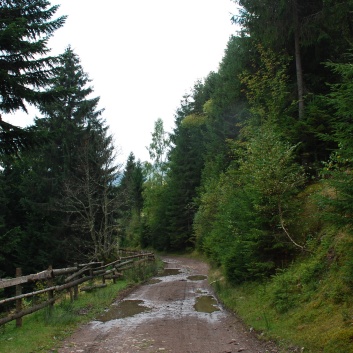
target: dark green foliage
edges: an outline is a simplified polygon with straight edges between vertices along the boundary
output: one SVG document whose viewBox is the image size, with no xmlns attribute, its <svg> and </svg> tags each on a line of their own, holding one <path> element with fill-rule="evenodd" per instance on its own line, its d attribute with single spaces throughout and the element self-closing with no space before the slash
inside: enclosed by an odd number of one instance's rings
<svg viewBox="0 0 353 353">
<path fill-rule="evenodd" d="M 246 101 L 241 85 L 240 76 L 247 67 L 249 63 L 249 52 L 253 51 L 250 38 L 232 36 L 229 40 L 218 73 L 211 73 L 205 80 L 202 90 L 208 93 L 202 95 L 203 100 L 201 105 L 202 107 L 201 111 L 207 116 L 204 136 L 205 136 L 204 150 L 205 167 L 203 171 L 203 179 L 207 179 L 216 176 L 227 168 L 231 160 L 227 139 L 233 139 L 237 137 L 239 132 L 239 124 L 244 121 L 246 114 Z"/>
<path fill-rule="evenodd" d="M 144 247 L 152 247 L 158 250 L 167 250 L 169 247 L 169 237 L 166 231 L 167 227 L 166 210 L 168 202 L 167 185 L 162 183 L 162 185 L 153 183 L 151 180 L 147 180 L 144 186 L 143 197 L 144 197 L 143 220 L 144 227 L 142 235 L 141 244 Z"/>
<path fill-rule="evenodd" d="M 149 155 L 156 160 L 150 169 L 152 170 L 145 185 L 144 196 L 144 212 L 148 233 L 145 237 L 145 242 L 149 237 L 149 244 L 159 249 L 180 250 L 194 246 L 192 227 L 193 220 L 196 210 L 195 198 L 197 194 L 197 189 L 200 185 L 201 175 L 203 165 L 205 121 L 206 117 L 202 112 L 203 100 L 209 98 L 202 84 L 198 81 L 195 85 L 192 96 L 185 96 L 181 106 L 176 112 L 176 127 L 170 137 L 170 141 L 172 145 L 168 155 L 169 160 L 168 164 L 160 164 L 160 159 L 156 158 L 158 155 L 163 156 L 162 152 L 169 143 L 164 143 L 163 133 L 156 134 L 160 129 L 157 124 L 153 143 L 150 147 L 157 152 Z M 160 152 L 158 146 L 163 146 Z"/>
<path fill-rule="evenodd" d="M 300 297 L 300 287 L 298 284 L 298 279 L 288 276 L 285 271 L 278 271 L 277 275 L 273 278 L 273 285 L 272 304 L 277 312 L 281 313 L 285 313 L 296 306 Z"/>
<path fill-rule="evenodd" d="M 53 98 L 52 92 L 41 89 L 46 88 L 49 80 L 53 75 L 53 67 L 59 60 L 55 57 L 47 56 L 49 51 L 47 44 L 48 40 L 58 28 L 62 27 L 65 21 L 65 17 L 61 17 L 54 20 L 52 18 L 58 9 L 58 5 L 54 6 L 50 6 L 50 2 L 45 0 L 23 0 L 19 1 L 11 0 L 3 0 L 0 6 L 0 49 L 1 53 L 0 80 L 0 111 L 6 112 L 11 112 L 20 109 L 27 111 L 25 101 L 31 104 L 37 105 L 45 100 Z"/>
<path fill-rule="evenodd" d="M 221 179 L 217 190 L 213 191 L 217 196 L 216 207 L 212 210 L 217 210 L 210 228 L 210 235 L 203 235 L 201 248 L 215 261 L 223 266 L 228 279 L 235 283 L 239 283 L 245 280 L 255 280 L 272 273 L 276 267 L 288 261 L 295 247 L 301 247 L 291 236 L 286 226 L 290 225 L 291 200 L 296 191 L 296 186 L 303 182 L 300 168 L 293 163 L 293 149 L 278 139 L 275 134 L 262 129 L 260 135 L 250 140 L 246 149 L 243 154 L 244 159 L 232 166 Z M 201 205 L 198 216 L 204 212 L 206 205 Z"/>
<path fill-rule="evenodd" d="M 178 250 L 193 246 L 192 224 L 196 210 L 196 206 L 194 199 L 197 194 L 197 188 L 200 186 L 201 172 L 203 165 L 203 159 L 202 155 L 204 150 L 203 143 L 202 134 L 204 127 L 203 119 L 193 115 L 189 115 L 182 120 L 174 134 L 173 139 L 175 145 L 170 154 L 170 158 L 169 171 L 167 181 L 168 205 L 166 217 L 167 217 L 168 227 L 167 231 L 170 238 L 169 248 Z"/>
<path fill-rule="evenodd" d="M 41 105 L 40 109 L 46 118 L 35 120 L 39 129 L 46 131 L 49 140 L 42 150 L 47 176 L 47 180 L 53 188 L 51 193 L 47 193 L 53 203 L 53 210 L 60 213 L 58 229 L 66 229 L 65 240 L 73 242 L 72 249 L 80 249 L 81 253 L 88 257 L 105 259 L 109 257 L 115 245 L 116 230 L 114 230 L 116 197 L 115 183 L 118 171 L 114 161 L 115 155 L 111 136 L 107 133 L 108 128 L 100 117 L 104 110 L 97 110 L 100 97 L 88 98 L 94 90 L 88 85 L 90 80 L 81 67 L 79 58 L 70 47 L 60 57 L 60 65 L 55 70 L 56 75 L 51 82 L 51 89 L 60 92 L 60 97 L 58 101 Z"/>
<path fill-rule="evenodd" d="M 87 146 L 94 146 L 90 134 L 97 129 L 97 117 L 102 113 L 93 111 L 98 103 L 99 98 L 90 99 L 86 98 L 93 90 L 84 86 L 90 81 L 80 65 L 78 57 L 69 47 L 60 58 L 60 64 L 55 70 L 56 76 L 50 80 L 50 89 L 62 92 L 59 101 L 44 103 L 39 107 L 45 117 L 35 120 L 35 128 L 45 136 L 47 142 L 30 153 L 28 159 L 31 171 L 28 178 L 23 178 L 22 185 L 24 194 L 22 203 L 26 211 L 27 218 L 26 227 L 26 235 L 33 241 L 38 237 L 51 243 L 56 250 L 61 248 L 55 243 L 60 243 L 73 251 L 75 246 L 72 246 L 75 241 L 74 232 L 71 226 L 77 221 L 67 208 L 69 200 L 67 193 L 75 182 L 82 181 L 82 174 L 86 172 L 84 159 L 86 158 Z M 59 250 L 58 257 L 49 251 L 55 264 L 62 255 Z M 67 256 L 73 256 L 68 251 Z M 38 221 L 42 216 L 42 222 Z M 88 140 L 92 142 L 87 145 Z"/>
<path fill-rule="evenodd" d="M 144 180 L 143 172 L 142 167 L 140 160 L 135 161 L 135 156 L 131 152 L 126 163 L 125 169 L 122 176 L 120 184 L 121 194 L 124 200 L 122 208 L 128 210 L 135 208 L 140 212 L 142 209 L 143 203 L 142 192 L 142 188 Z"/>
<path fill-rule="evenodd" d="M 115 154 L 112 142 L 112 136 L 108 134 L 108 128 L 103 120 L 90 117 L 88 125 L 83 131 L 82 138 L 82 145 L 77 148 L 78 164 L 64 182 L 63 203 L 61 210 L 70 216 L 69 224 L 76 251 L 79 249 L 84 258 L 107 261 L 108 262 L 114 258 L 118 244 L 117 237 L 117 216 L 118 196 L 116 183 L 120 174 L 118 167 L 115 163 Z"/>
<path fill-rule="evenodd" d="M 266 247 L 265 243 L 266 239 L 266 234 L 260 230 L 261 228 L 260 220 L 253 209 L 251 195 L 249 195 L 241 184 L 239 174 L 234 170 L 229 170 L 221 179 L 220 184 L 215 192 L 217 196 L 218 203 L 212 224 L 210 234 L 205 234 L 203 239 L 201 249 L 216 263 L 223 266 L 225 274 L 230 281 L 234 283 L 240 283 L 246 280 L 252 280 L 266 273 L 265 269 L 266 265 L 270 271 L 273 267 L 273 263 L 267 261 Z"/>
<path fill-rule="evenodd" d="M 326 97 L 326 101 L 334 112 L 334 115 L 331 120 L 331 124 L 333 131 L 333 135 L 326 135 L 329 140 L 334 141 L 337 147 L 331 155 L 330 159 L 325 165 L 323 172 L 324 176 L 329 177 L 328 183 L 335 190 L 326 198 L 324 203 L 328 208 L 326 214 L 327 217 L 332 218 L 341 225 L 347 225 L 351 227 L 353 224 L 352 220 L 353 208 L 353 178 L 352 174 L 353 162 L 352 157 L 353 149 L 352 136 L 353 130 L 352 125 L 353 113 L 352 109 L 353 99 L 353 83 L 352 85 L 353 72 L 352 63 L 341 63 L 337 64 L 331 63 L 327 64 L 338 77 L 338 83 L 330 85 L 331 91 Z"/>
<path fill-rule="evenodd" d="M 143 204 L 143 198 L 142 194 L 143 190 L 143 184 L 145 180 L 142 164 L 139 159 L 137 162 L 133 153 L 130 153 L 118 188 L 119 206 L 119 231 L 122 238 L 122 246 L 135 247 L 140 245 L 143 232 L 143 227 L 141 215 Z"/>
<path fill-rule="evenodd" d="M 160 118 L 155 123 L 155 128 L 152 134 L 152 141 L 148 149 L 152 163 L 144 163 L 144 172 L 146 179 L 143 190 L 143 215 L 142 219 L 143 225 L 141 244 L 144 247 L 151 246 L 159 250 L 164 250 L 168 248 L 169 240 L 166 230 L 166 214 L 167 200 L 168 196 L 166 191 L 167 187 L 166 181 L 168 169 L 167 156 L 170 146 L 170 139 L 164 129 L 163 122 Z"/>
<path fill-rule="evenodd" d="M 23 0 L 19 1 L 8 0 L 0 2 L 0 112 L 10 113 L 20 109 L 27 112 L 26 102 L 37 106 L 45 101 L 55 100 L 58 92 L 46 90 L 53 73 L 54 66 L 59 62 L 57 57 L 48 56 L 49 50 L 47 46 L 48 40 L 58 28 L 62 27 L 66 18 L 62 17 L 52 20 L 59 6 L 50 6 L 49 1 L 41 0 L 31 1 Z M 0 154 L 16 154 L 21 150 L 32 147 L 39 142 L 39 137 L 32 132 L 4 122 L 0 116 Z"/>
<path fill-rule="evenodd" d="M 241 86 L 240 75 L 249 64 L 248 53 L 253 51 L 250 38 L 231 36 L 218 72 L 210 74 L 206 79 L 201 91 L 206 93 L 198 96 L 203 98 L 202 104 L 202 111 L 205 116 L 205 125 L 203 129 L 203 157 L 204 163 L 198 196 L 195 200 L 198 208 L 193 225 L 195 236 L 197 240 L 197 246 L 202 250 L 204 239 L 211 233 L 217 213 L 224 214 L 218 208 L 218 203 L 221 193 L 218 187 L 220 179 L 233 159 L 229 141 L 238 137 L 240 125 L 247 115 L 246 110 L 246 100 Z"/>
<path fill-rule="evenodd" d="M 78 56 L 69 47 L 60 58 L 59 64 L 54 71 L 56 76 L 51 77 L 49 90 L 60 92 L 60 100 L 42 103 L 39 108 L 45 117 L 36 119 L 32 130 L 43 137 L 43 142 L 30 150 L 21 153 L 21 159 L 9 162 L 5 158 L 1 175 L 4 187 L 2 190 L 5 202 L 2 216 L 4 223 L 0 233 L 5 245 L 1 250 L 1 255 L 4 259 L 1 270 L 12 276 L 13 272 L 6 263 L 16 266 L 23 266 L 25 271 L 36 272 L 50 265 L 57 266 L 66 265 L 68 261 L 83 260 L 90 258 L 108 259 L 116 244 L 116 189 L 117 167 L 114 163 L 114 149 L 112 143 L 112 137 L 108 135 L 104 121 L 100 117 L 102 111 L 96 109 L 100 98 L 87 98 L 93 91 L 91 87 L 87 87 L 89 79 L 82 69 Z"/>
<path fill-rule="evenodd" d="M 299 150 L 301 161 L 311 175 L 317 176 L 320 166 L 320 161 L 329 157 L 331 145 L 321 139 L 324 128 L 328 133 L 330 129 L 328 114 L 322 114 L 322 105 L 318 106 L 317 96 L 328 92 L 326 83 L 333 76 L 323 63 L 328 60 L 339 60 L 345 52 L 348 43 L 352 42 L 353 35 L 351 13 L 353 5 L 351 0 L 337 2 L 332 0 L 323 2 L 318 0 L 306 1 L 302 0 L 288 1 L 255 1 L 241 0 L 236 2 L 243 6 L 239 16 L 234 17 L 235 21 L 242 25 L 243 31 L 251 36 L 255 43 L 261 43 L 265 48 L 269 48 L 278 54 L 285 53 L 292 59 L 289 68 L 289 76 L 291 99 L 299 101 L 298 107 L 289 114 L 299 122 L 287 125 L 290 129 L 290 140 L 294 143 L 302 142 Z"/>
<path fill-rule="evenodd" d="M 298 29 L 304 74 L 310 81 L 305 80 L 309 93 L 319 88 L 316 84 L 324 83 L 326 77 L 322 76 L 323 70 L 323 64 L 324 60 L 341 57 L 344 53 L 347 41 L 351 40 L 352 35 L 351 18 L 349 13 L 353 5 L 352 0 L 346 0 L 338 2 L 334 0 L 325 1 L 315 0 L 283 0 L 265 0 L 240 0 L 236 1 L 241 7 L 239 15 L 233 17 L 233 20 L 242 26 L 242 30 L 257 42 L 278 53 L 284 49 L 288 55 L 294 58 L 295 54 L 295 31 Z M 297 24 L 295 16 L 295 9 L 297 13 Z M 295 70 L 294 66 L 290 69 Z"/>
<path fill-rule="evenodd" d="M 32 147 L 39 143 L 40 143 L 40 136 L 38 136 L 30 129 L 23 129 L 13 125 L 1 120 L 0 116 L 0 156 L 5 155 L 18 155 L 19 151 L 27 149 Z"/>
<path fill-rule="evenodd" d="M 295 146 L 291 146 L 285 139 L 286 114 L 290 105 L 288 101 L 286 68 L 285 59 L 276 57 L 273 53 L 264 51 L 259 47 L 259 63 L 254 63 L 251 74 L 245 72 L 238 78 L 245 85 L 249 111 L 247 120 L 236 139 L 228 142 L 228 147 L 232 152 L 232 161 L 226 171 L 217 178 L 205 179 L 204 190 L 200 198 L 200 206 L 196 216 L 194 226 L 199 247 L 218 264 L 223 266 L 227 278 L 234 283 L 240 283 L 244 281 L 260 279 L 272 273 L 276 267 L 289 261 L 295 247 L 299 249 L 303 248 L 291 234 L 290 228 L 294 205 L 293 199 L 304 180 L 303 173 L 299 165 L 295 163 Z"/>
<path fill-rule="evenodd" d="M 175 130 L 169 135 L 164 131 L 162 119 L 157 119 L 149 148 L 151 162 L 142 164 L 130 153 L 122 176 L 118 177 L 111 137 L 98 109 L 99 98 L 90 98 L 93 91 L 77 57 L 70 48 L 59 58 L 50 58 L 42 63 L 45 74 L 40 99 L 34 83 L 31 97 L 18 95 L 18 108 L 24 109 L 21 102 L 39 103 L 44 118 L 36 120 L 34 130 L 42 135 L 44 143 L 14 162 L 4 158 L 0 176 L 0 239 L 4 246 L 0 252 L 1 271 L 8 273 L 10 268 L 25 261 L 31 266 L 63 261 L 61 252 L 63 248 L 76 249 L 95 258 L 109 258 L 118 239 L 122 245 L 178 251 L 196 248 L 222 269 L 225 277 L 234 284 L 262 280 L 274 275 L 272 303 L 277 312 L 286 313 L 306 298 L 301 297 L 301 286 L 310 286 L 310 294 L 319 288 L 319 281 L 329 266 L 330 252 L 336 252 L 334 245 L 313 258 L 300 273 L 301 278 L 290 278 L 284 269 L 300 254 L 304 257 L 324 241 L 317 235 L 325 221 L 334 221 L 336 225 L 351 228 L 353 211 L 352 142 L 353 71 L 350 57 L 345 55 L 347 44 L 353 41 L 352 1 L 287 0 L 281 1 L 236 0 L 243 8 L 235 20 L 242 25 L 240 34 L 230 38 L 218 71 L 195 83 L 190 94 L 185 95 L 175 115 Z M 312 199 L 310 207 L 304 211 L 301 203 L 309 189 L 301 193 L 310 176 L 311 183 L 318 176 L 325 162 L 323 190 L 320 200 Z M 337 260 L 345 277 L 345 294 L 352 285 L 351 244 Z M 334 301 L 344 300 L 337 287 Z M 12 17 L 14 31 L 22 22 Z M 26 141 L 20 138 L 17 144 L 26 146 Z M 326 220 L 319 220 L 319 213 L 326 215 Z M 54 7 L 48 13 L 49 18 L 56 12 Z M 19 133 L 10 127 L 6 133 Z M 4 105 L 4 112 L 14 110 Z M 309 214 L 311 208 L 315 208 L 315 215 Z"/>
</svg>

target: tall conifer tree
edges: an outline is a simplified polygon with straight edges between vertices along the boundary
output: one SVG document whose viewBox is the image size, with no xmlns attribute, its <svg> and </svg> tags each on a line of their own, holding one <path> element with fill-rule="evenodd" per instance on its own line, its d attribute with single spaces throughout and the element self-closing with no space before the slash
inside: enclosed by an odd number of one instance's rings
<svg viewBox="0 0 353 353">
<path fill-rule="evenodd" d="M 26 102 L 33 105 L 37 105 L 43 102 L 55 99 L 54 92 L 46 90 L 49 81 L 53 74 L 53 70 L 58 61 L 57 57 L 49 55 L 48 41 L 57 29 L 63 26 L 66 18 L 65 16 L 52 20 L 59 6 L 51 6 L 48 0 L 2 0 L 0 4 L 0 113 L 10 113 L 20 109 L 27 112 Z M 20 149 L 33 143 L 34 136 L 27 132 L 3 121 L 0 114 L 0 152 L 8 154 L 15 153 Z"/>
<path fill-rule="evenodd" d="M 48 55 L 50 49 L 47 46 L 49 39 L 57 29 L 63 26 L 66 17 L 60 17 L 51 21 L 59 6 L 50 6 L 49 1 L 43 0 L 2 0 L 0 6 L 0 51 L 1 55 L 0 76 L 0 92 L 1 96 L 0 109 L 4 112 L 12 112 L 18 109 L 26 110 L 25 101 L 36 105 L 49 96 L 48 91 L 45 92 L 41 89 L 47 86 L 49 80 L 53 73 L 53 67 L 57 62 L 58 58 Z"/>
<path fill-rule="evenodd" d="M 6 183 L 15 177 L 18 182 L 12 189 L 6 189 L 5 200 L 16 199 L 17 209 L 12 208 L 13 216 L 20 221 L 18 225 L 7 223 L 7 228 L 3 230 L 5 234 L 21 234 L 16 250 L 22 255 L 16 260 L 18 264 L 25 263 L 28 270 L 37 271 L 50 264 L 55 265 L 65 264 L 69 259 L 73 261 L 73 255 L 70 250 L 76 253 L 78 248 L 85 254 L 101 258 L 109 254 L 115 243 L 115 187 L 117 168 L 114 162 L 114 149 L 112 143 L 112 137 L 108 135 L 106 126 L 100 117 L 102 110 L 97 109 L 100 97 L 92 98 L 87 97 L 94 91 L 88 85 L 90 80 L 81 67 L 79 58 L 69 47 L 60 58 L 60 62 L 55 71 L 55 76 L 50 81 L 50 90 L 60 92 L 60 96 L 57 101 L 43 103 L 40 108 L 45 117 L 35 119 L 34 130 L 43 135 L 45 142 L 22 156 L 24 157 L 13 165 L 7 164 L 3 173 Z M 79 203 L 83 208 L 78 208 Z"/>
</svg>

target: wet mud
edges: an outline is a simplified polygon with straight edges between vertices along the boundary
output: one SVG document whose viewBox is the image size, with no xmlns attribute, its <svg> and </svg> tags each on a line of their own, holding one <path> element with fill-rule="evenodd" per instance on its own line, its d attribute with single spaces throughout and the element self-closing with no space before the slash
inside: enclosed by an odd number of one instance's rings
<svg viewBox="0 0 353 353">
<path fill-rule="evenodd" d="M 162 273 L 157 276 L 160 277 L 165 277 L 170 276 L 177 275 L 181 273 L 181 270 L 176 268 L 165 268 Z"/>
<path fill-rule="evenodd" d="M 212 313 L 216 311 L 220 311 L 220 309 L 217 304 L 217 299 L 216 301 L 215 297 L 209 295 L 207 296 L 201 296 L 196 298 L 196 302 L 194 306 L 195 310 L 198 312 L 208 313 Z"/>
<path fill-rule="evenodd" d="M 166 267 L 164 272 L 134 290 L 123 300 L 115 302 L 107 311 L 85 326 L 64 342 L 56 352 L 61 353 L 157 353 L 161 352 L 172 353 L 216 353 L 245 351 L 251 353 L 277 352 L 273 350 L 269 350 L 251 336 L 249 330 L 244 327 L 234 316 L 229 314 L 216 299 L 212 288 L 207 281 L 208 265 L 198 260 L 175 256 L 163 257 Z"/>
<path fill-rule="evenodd" d="M 150 285 L 157 284 L 161 282 L 162 282 L 162 280 L 157 278 L 154 278 L 148 281 L 149 286 Z"/>
<path fill-rule="evenodd" d="M 193 281 L 199 281 L 206 280 L 207 278 L 207 276 L 203 275 L 194 275 L 192 276 L 188 276 L 187 279 Z"/>
<path fill-rule="evenodd" d="M 97 318 L 97 321 L 103 322 L 130 317 L 150 310 L 149 308 L 143 305 L 144 301 L 142 300 L 124 300 L 116 305 L 112 305 L 106 312 Z"/>
</svg>

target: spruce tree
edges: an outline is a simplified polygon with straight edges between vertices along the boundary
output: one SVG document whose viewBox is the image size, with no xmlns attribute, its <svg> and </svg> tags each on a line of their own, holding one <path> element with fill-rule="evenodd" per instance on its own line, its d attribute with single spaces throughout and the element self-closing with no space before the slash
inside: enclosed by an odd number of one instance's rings
<svg viewBox="0 0 353 353">
<path fill-rule="evenodd" d="M 131 152 L 127 160 L 118 190 L 120 203 L 119 206 L 120 215 L 119 220 L 119 226 L 123 242 L 124 245 L 131 246 L 138 246 L 142 235 L 142 228 L 141 213 L 143 206 L 143 199 L 142 195 L 144 179 L 143 169 L 140 160 L 136 161 L 133 153 Z"/>
<path fill-rule="evenodd" d="M 353 99 L 353 55 L 348 55 L 349 63 L 327 63 L 327 65 L 335 74 L 338 78 L 338 82 L 330 85 L 331 91 L 324 99 L 329 108 L 333 113 L 331 119 L 331 124 L 333 128 L 333 134 L 326 134 L 327 139 L 335 142 L 336 146 L 324 168 L 323 173 L 326 178 L 323 182 L 328 184 L 335 192 L 327 193 L 324 198 L 325 212 L 325 216 L 331 219 L 340 226 L 347 226 L 352 230 L 353 223 L 352 219 L 353 209 L 353 178 L 352 174 L 353 162 L 353 143 L 352 136 L 353 130 L 352 123 L 353 113 L 352 109 Z"/>
<path fill-rule="evenodd" d="M 197 190 L 200 185 L 201 178 L 201 174 L 204 164 L 204 143 L 205 121 L 206 117 L 200 113 L 202 105 L 198 106 L 200 100 L 196 98 L 199 91 L 199 83 L 194 87 L 193 98 L 185 102 L 177 112 L 176 117 L 176 127 L 171 138 L 174 145 L 170 152 L 169 168 L 167 182 L 167 195 L 168 205 L 166 211 L 167 232 L 170 249 L 177 250 L 183 249 L 194 246 L 194 239 L 192 226 L 195 213 L 197 209 L 195 199 L 197 195 Z"/>
<path fill-rule="evenodd" d="M 118 169 L 114 162 L 115 157 L 112 137 L 108 133 L 108 128 L 100 116 L 104 110 L 98 109 L 99 97 L 89 97 L 93 92 L 93 88 L 89 86 L 90 80 L 81 65 L 79 58 L 69 46 L 60 57 L 60 64 L 55 70 L 55 76 L 50 82 L 50 89 L 61 93 L 58 100 L 41 105 L 40 109 L 45 117 L 36 121 L 38 127 L 47 132 L 48 143 L 44 152 L 44 159 L 48 165 L 48 178 L 55 187 L 52 191 L 53 208 L 60 214 L 61 229 L 66 229 L 65 240 L 75 243 L 75 249 L 79 248 L 81 252 L 95 258 L 109 258 L 114 242 L 113 238 L 115 231 L 114 227 L 115 185 Z"/>
<path fill-rule="evenodd" d="M 51 6 L 48 0 L 2 0 L 0 4 L 0 153 L 5 154 L 16 154 L 19 150 L 33 145 L 36 138 L 33 134 L 26 130 L 4 122 L 1 117 L 1 112 L 6 113 L 14 112 L 19 109 L 27 112 L 26 102 L 36 106 L 41 103 L 55 99 L 56 93 L 46 89 L 49 81 L 53 74 L 53 70 L 58 61 L 57 57 L 49 55 L 48 41 L 57 29 L 63 26 L 66 18 L 65 16 L 52 20 L 59 6 Z"/>
<path fill-rule="evenodd" d="M 0 77 L 0 93 L 1 97 L 0 106 L 0 110 L 6 113 L 15 111 L 18 109 L 26 110 L 25 102 L 36 105 L 42 102 L 51 96 L 51 92 L 43 91 L 53 73 L 53 67 L 58 61 L 58 57 L 48 56 L 50 49 L 47 47 L 49 39 L 57 29 L 63 26 L 66 18 L 63 16 L 53 20 L 52 19 L 59 6 L 50 6 L 49 1 L 43 0 L 2 0 L 0 6 L 0 50 L 1 54 Z"/>
<path fill-rule="evenodd" d="M 40 109 L 44 116 L 35 120 L 34 130 L 43 134 L 45 143 L 21 155 L 21 160 L 12 165 L 5 165 L 4 174 L 10 176 L 15 167 L 18 183 L 15 189 L 18 193 L 14 194 L 14 190 L 7 190 L 17 197 L 18 210 L 17 219 L 21 220 L 20 229 L 24 232 L 17 248 L 21 255 L 20 261 L 26 262 L 26 267 L 39 270 L 50 264 L 58 266 L 66 264 L 69 259 L 73 260 L 75 255 L 77 260 L 83 260 L 76 256 L 79 250 L 93 258 L 109 256 L 116 233 L 115 226 L 115 189 L 117 168 L 114 162 L 114 150 L 111 137 L 107 131 L 107 127 L 101 117 L 102 110 L 97 109 L 100 97 L 92 98 L 87 97 L 94 91 L 89 85 L 90 80 L 83 70 L 78 56 L 69 48 L 59 57 L 60 63 L 54 71 L 55 75 L 50 81 L 49 90 L 60 91 L 60 100 L 40 104 Z M 17 226 L 9 224 L 5 233 Z"/>
</svg>

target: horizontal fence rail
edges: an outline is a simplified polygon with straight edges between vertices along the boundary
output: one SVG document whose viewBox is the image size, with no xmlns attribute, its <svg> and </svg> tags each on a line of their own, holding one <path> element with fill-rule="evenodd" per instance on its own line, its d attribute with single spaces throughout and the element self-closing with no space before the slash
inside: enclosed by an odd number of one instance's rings
<svg viewBox="0 0 353 353">
<path fill-rule="evenodd" d="M 2 310 L 1 306 L 15 302 L 17 307 L 8 313 L 4 317 L 0 317 L 0 326 L 5 324 L 16 319 L 16 326 L 22 326 L 22 317 L 42 309 L 49 306 L 53 306 L 58 297 L 59 293 L 65 290 L 69 291 L 71 300 L 77 299 L 79 291 L 79 285 L 97 278 L 101 278 L 103 283 L 82 287 L 81 286 L 80 291 L 87 291 L 104 287 L 106 286 L 105 280 L 113 280 L 113 284 L 118 279 L 123 277 L 123 271 L 130 269 L 149 262 L 155 261 L 155 257 L 153 253 L 149 252 L 141 252 L 129 250 L 119 250 L 118 258 L 114 261 L 107 264 L 100 262 L 92 262 L 85 264 L 77 264 L 76 266 L 58 269 L 53 269 L 50 267 L 46 270 L 38 273 L 22 276 L 22 269 L 16 269 L 16 278 L 0 279 L 0 293 L 7 288 L 15 287 L 15 296 L 0 298 L 0 310 Z M 34 298 L 47 293 L 46 299 L 42 302 L 27 308 L 23 308 L 23 299 L 31 297 Z M 22 292 L 24 284 L 34 284 L 40 282 L 46 288 L 25 293 Z"/>
</svg>

